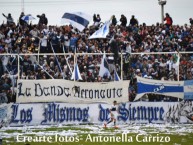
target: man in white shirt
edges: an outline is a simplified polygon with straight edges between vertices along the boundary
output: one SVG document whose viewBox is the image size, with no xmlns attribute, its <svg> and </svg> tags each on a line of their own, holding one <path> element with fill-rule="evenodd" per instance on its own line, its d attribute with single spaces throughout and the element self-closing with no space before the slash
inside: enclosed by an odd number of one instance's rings
<svg viewBox="0 0 193 145">
<path fill-rule="evenodd" d="M 41 34 L 40 43 L 40 53 L 48 53 L 48 48 L 47 43 L 48 43 L 47 39 L 48 39 L 47 35 Z"/>
</svg>

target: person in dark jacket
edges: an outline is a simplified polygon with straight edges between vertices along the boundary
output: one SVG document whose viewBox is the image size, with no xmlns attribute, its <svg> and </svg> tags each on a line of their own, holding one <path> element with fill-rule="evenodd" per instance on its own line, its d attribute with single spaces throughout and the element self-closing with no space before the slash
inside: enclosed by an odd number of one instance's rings
<svg viewBox="0 0 193 145">
<path fill-rule="evenodd" d="M 93 17 L 93 22 L 95 23 L 97 20 L 96 14 L 94 14 Z"/>
<path fill-rule="evenodd" d="M 127 23 L 127 18 L 122 14 L 120 19 L 121 25 L 121 26 L 126 27 Z"/>
<path fill-rule="evenodd" d="M 117 20 L 114 14 L 112 17 L 112 25 L 116 26 L 115 25 L 117 24 Z"/>
<path fill-rule="evenodd" d="M 117 64 L 118 62 L 119 56 L 118 52 L 119 54 L 119 39 L 117 35 L 116 36 L 115 34 L 114 39 L 110 44 L 111 51 L 114 53 L 114 63 Z"/>
<path fill-rule="evenodd" d="M 137 25 L 138 27 L 138 21 L 133 14 L 130 20 L 130 25 L 133 26 Z"/>
<path fill-rule="evenodd" d="M 27 22 L 21 18 L 26 15 L 23 13 L 25 12 L 21 12 L 19 19 L 19 24 L 22 26 L 27 25 Z"/>
<path fill-rule="evenodd" d="M 14 21 L 10 13 L 9 13 L 7 17 L 3 12 L 2 14 L 7 20 L 7 25 L 15 24 L 14 23 Z"/>
<path fill-rule="evenodd" d="M 45 15 L 44 13 L 41 15 L 37 15 L 38 19 L 39 17 L 39 21 L 38 25 L 47 25 L 48 24 L 48 20 Z"/>
<path fill-rule="evenodd" d="M 188 20 L 190 21 L 190 25 L 193 25 L 193 19 L 191 18 Z"/>
</svg>

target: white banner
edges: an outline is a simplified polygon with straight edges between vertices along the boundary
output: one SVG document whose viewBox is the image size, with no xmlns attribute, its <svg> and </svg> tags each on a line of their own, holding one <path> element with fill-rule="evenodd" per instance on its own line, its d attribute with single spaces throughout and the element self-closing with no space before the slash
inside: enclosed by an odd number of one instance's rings
<svg viewBox="0 0 193 145">
<path fill-rule="evenodd" d="M 86 123 L 84 124 L 92 123 L 101 125 L 107 122 L 111 119 L 109 110 L 112 106 L 109 104 L 100 103 L 86 104 L 82 104 L 60 103 L 34 103 L 30 104 L 7 104 L 6 103 L 7 107 L 0 105 L 0 110 L 5 110 L 1 114 L 5 124 L 10 124 L 10 126 L 35 125 L 73 124 Z M 134 123 L 193 123 L 193 117 L 192 102 L 187 101 L 185 102 L 137 102 L 125 103 L 119 104 L 117 112 L 118 112 L 117 118 L 117 124 Z"/>
<path fill-rule="evenodd" d="M 64 80 L 18 80 L 18 85 L 17 100 L 16 98 L 17 103 L 26 102 L 58 102 L 79 103 L 87 103 L 100 102 L 111 103 L 115 100 L 118 102 L 128 102 L 128 95 L 129 81 L 104 82 L 98 83 L 79 82 Z"/>
</svg>

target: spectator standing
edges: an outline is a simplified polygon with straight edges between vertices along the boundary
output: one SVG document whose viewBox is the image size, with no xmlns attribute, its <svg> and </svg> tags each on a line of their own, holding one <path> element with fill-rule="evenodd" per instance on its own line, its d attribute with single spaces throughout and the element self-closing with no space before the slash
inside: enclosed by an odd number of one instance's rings
<svg viewBox="0 0 193 145">
<path fill-rule="evenodd" d="M 7 25 L 15 24 L 14 23 L 14 21 L 10 13 L 9 13 L 7 17 L 3 12 L 2 14 L 7 20 Z"/>
<path fill-rule="evenodd" d="M 119 50 L 119 45 L 118 47 L 119 43 L 118 45 L 119 41 L 118 43 L 119 39 L 117 35 L 115 35 L 114 37 L 114 41 L 113 39 L 112 42 L 110 44 L 111 51 L 114 53 L 114 63 L 117 64 L 118 63 L 118 59 L 119 55 L 118 56 Z"/>
<path fill-rule="evenodd" d="M 21 12 L 19 19 L 19 23 L 22 27 L 23 26 L 27 24 L 25 20 L 22 19 L 23 16 L 25 16 L 24 12 Z"/>
<path fill-rule="evenodd" d="M 112 25 L 116 26 L 115 25 L 117 24 L 117 20 L 114 14 L 112 17 Z"/>
<path fill-rule="evenodd" d="M 190 25 L 193 25 L 193 19 L 191 18 L 188 20 L 190 21 Z"/>
<path fill-rule="evenodd" d="M 60 41 L 57 33 L 59 32 L 56 32 L 56 29 L 53 34 L 52 32 L 52 36 L 51 34 L 50 37 L 51 47 L 53 48 L 52 52 L 54 50 L 53 54 L 54 53 L 58 53 L 60 48 L 59 49 L 59 45 Z"/>
<path fill-rule="evenodd" d="M 168 28 L 169 27 L 173 24 L 173 20 L 172 19 L 168 13 L 166 13 L 166 17 L 164 18 L 165 24 Z"/>
<path fill-rule="evenodd" d="M 120 19 L 121 25 L 121 26 L 126 27 L 127 23 L 127 18 L 122 14 Z"/>
<path fill-rule="evenodd" d="M 38 24 L 39 26 L 43 25 L 47 25 L 48 24 L 48 20 L 45 15 L 44 13 L 41 15 L 37 15 L 37 16 L 39 19 L 39 23 Z"/>
<path fill-rule="evenodd" d="M 94 25 L 97 20 L 96 14 L 93 15 L 93 19 Z"/>
<path fill-rule="evenodd" d="M 130 20 L 130 25 L 133 26 L 137 25 L 138 27 L 138 21 L 133 14 Z"/>
<path fill-rule="evenodd" d="M 95 26 L 99 26 L 99 25 L 101 21 L 100 15 L 98 14 L 97 13 L 96 19 L 94 24 Z"/>
<path fill-rule="evenodd" d="M 46 35 L 42 33 L 41 32 L 40 39 L 40 53 L 48 53 L 49 52 L 48 49 L 48 39 L 47 35 Z"/>
<path fill-rule="evenodd" d="M 78 39 L 78 38 L 73 32 L 72 35 L 70 39 L 70 51 L 74 52 L 75 51 Z"/>
</svg>

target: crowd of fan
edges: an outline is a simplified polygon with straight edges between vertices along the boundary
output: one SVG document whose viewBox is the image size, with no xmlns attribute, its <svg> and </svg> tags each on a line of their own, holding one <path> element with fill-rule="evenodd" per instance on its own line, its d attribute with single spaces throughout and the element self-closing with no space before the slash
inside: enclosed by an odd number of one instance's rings
<svg viewBox="0 0 193 145">
<path fill-rule="evenodd" d="M 74 60 L 77 61 L 83 81 L 92 82 L 110 81 L 114 80 L 113 75 L 115 69 L 120 77 L 121 71 L 121 58 L 123 61 L 123 80 L 131 80 L 129 91 L 130 101 L 132 101 L 136 94 L 136 75 L 151 79 L 177 81 L 179 76 L 179 80 L 189 80 L 193 79 L 193 54 L 184 54 L 180 56 L 180 61 L 178 61 L 178 55 L 169 52 L 178 52 L 193 51 L 193 23 L 190 17 L 190 24 L 184 24 L 183 26 L 173 25 L 173 21 L 167 13 L 165 20 L 166 24 L 158 24 L 148 26 L 144 23 L 140 25 L 134 15 L 127 24 L 127 19 L 123 14 L 121 16 L 119 24 L 115 16 L 112 16 L 112 23 L 110 27 L 110 31 L 106 39 L 88 39 L 95 31 L 99 29 L 102 24 L 99 14 L 93 16 L 94 23 L 83 30 L 83 32 L 79 32 L 77 29 L 70 25 L 60 26 L 52 26 L 48 25 L 48 20 L 44 14 L 37 16 L 41 19 L 38 24 L 32 24 L 24 21 L 20 18 L 25 14 L 23 12 L 19 19 L 19 23 L 15 24 L 10 14 L 7 16 L 3 14 L 7 19 L 7 23 L 0 24 L 0 54 L 11 54 L 9 55 L 0 55 L 0 74 L 1 78 L 0 85 L 1 97 L 7 93 L 9 102 L 14 100 L 13 94 L 16 84 L 16 80 L 19 75 L 21 79 L 66 79 L 70 80 L 72 72 L 74 68 Z M 102 77 L 99 76 L 99 69 L 103 52 L 109 53 L 113 53 L 113 55 L 107 55 L 111 77 L 106 76 Z M 18 74 L 18 58 L 13 54 L 23 54 L 19 57 L 20 69 L 20 74 Z M 165 54 L 147 54 L 144 52 L 168 52 Z M 40 56 L 31 56 L 27 54 L 40 53 Z M 81 53 L 75 60 L 74 58 L 74 53 Z M 56 57 L 57 53 L 66 53 Z M 142 53 L 139 55 L 135 54 L 129 55 L 132 53 Z M 42 53 L 48 53 L 51 55 L 45 55 Z M 123 57 L 119 56 L 122 52 Z M 87 53 L 96 53 L 95 55 Z"/>
</svg>

